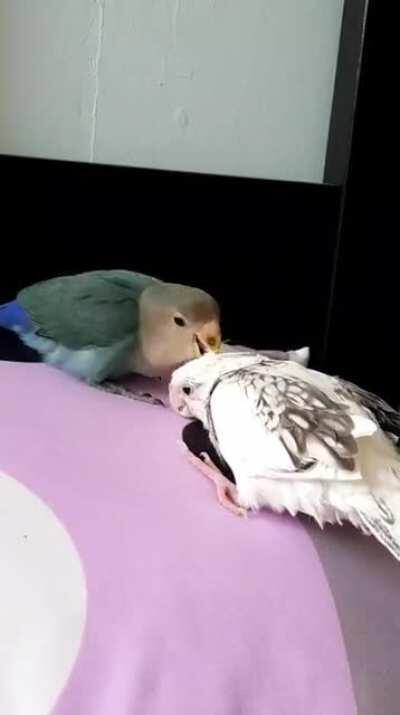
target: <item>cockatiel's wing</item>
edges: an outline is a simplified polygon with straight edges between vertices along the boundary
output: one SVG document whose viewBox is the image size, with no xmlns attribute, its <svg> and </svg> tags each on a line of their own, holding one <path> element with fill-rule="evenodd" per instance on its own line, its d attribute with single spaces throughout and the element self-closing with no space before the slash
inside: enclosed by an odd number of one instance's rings
<svg viewBox="0 0 400 715">
<path fill-rule="evenodd" d="M 208 406 L 208 416 L 210 435 L 215 444 L 225 443 L 220 451 L 224 457 L 233 450 L 236 456 L 240 453 L 244 459 L 253 462 L 246 471 L 274 478 L 287 478 L 295 475 L 304 479 L 333 479 L 346 480 L 361 479 L 357 460 L 358 450 L 356 439 L 360 434 L 372 434 L 377 428 L 375 421 L 344 402 L 334 401 L 322 389 L 301 378 L 303 367 L 291 363 L 260 362 L 222 374 L 216 381 L 210 395 Z M 235 468 L 227 458 L 228 462 L 236 475 Z"/>
<path fill-rule="evenodd" d="M 89 346 L 106 347 L 113 345 L 136 333 L 138 325 L 138 300 L 144 289 L 154 281 L 150 278 L 137 273 L 116 270 L 114 271 L 97 271 L 77 275 L 54 278 L 21 290 L 17 297 L 18 303 L 27 313 L 34 324 L 36 334 L 54 341 L 72 350 L 84 348 Z"/>
</svg>

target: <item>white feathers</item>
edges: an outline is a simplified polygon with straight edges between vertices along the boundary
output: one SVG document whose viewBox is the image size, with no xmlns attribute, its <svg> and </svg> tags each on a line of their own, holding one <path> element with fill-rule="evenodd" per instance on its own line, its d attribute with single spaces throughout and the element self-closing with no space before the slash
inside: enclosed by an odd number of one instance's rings
<svg viewBox="0 0 400 715">
<path fill-rule="evenodd" d="M 278 512 L 286 511 L 293 515 L 302 512 L 313 517 L 321 527 L 326 523 L 341 523 L 346 520 L 366 533 L 372 534 L 400 561 L 400 456 L 392 439 L 380 426 L 372 408 L 368 410 L 356 394 L 338 379 L 306 368 L 294 362 L 270 360 L 263 355 L 243 354 L 205 355 L 174 372 L 170 387 L 171 405 L 183 415 L 200 419 L 208 430 L 212 442 L 235 476 L 239 504 L 252 510 L 266 506 Z"/>
<path fill-rule="evenodd" d="M 303 347 L 303 348 L 291 351 L 289 351 L 289 358 L 293 361 L 298 363 L 304 366 L 308 365 L 310 357 L 310 349 L 307 347 Z"/>
</svg>

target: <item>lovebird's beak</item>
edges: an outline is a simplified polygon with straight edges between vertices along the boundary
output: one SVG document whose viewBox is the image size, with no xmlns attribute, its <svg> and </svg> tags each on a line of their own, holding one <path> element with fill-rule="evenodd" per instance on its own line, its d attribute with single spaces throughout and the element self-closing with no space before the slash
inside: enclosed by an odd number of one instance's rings
<svg viewBox="0 0 400 715">
<path fill-rule="evenodd" d="M 220 352 L 222 343 L 219 323 L 216 321 L 210 321 L 202 326 L 202 328 L 194 335 L 198 353 L 199 356 L 207 352 Z"/>
</svg>

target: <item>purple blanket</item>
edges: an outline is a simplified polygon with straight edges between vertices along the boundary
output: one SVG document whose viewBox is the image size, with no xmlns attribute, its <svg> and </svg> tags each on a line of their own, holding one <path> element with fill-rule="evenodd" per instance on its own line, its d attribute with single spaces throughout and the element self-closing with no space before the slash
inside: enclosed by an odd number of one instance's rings
<svg viewBox="0 0 400 715">
<path fill-rule="evenodd" d="M 185 422 L 166 408 L 149 406 L 92 389 L 42 364 L 0 363 L 1 430 L 0 435 L 0 530 L 2 578 L 0 629 L 0 712 L 9 715 L 54 713 L 58 715 L 317 715 L 398 715 L 399 707 L 398 665 L 400 568 L 377 544 L 347 528 L 321 534 L 306 522 L 264 512 L 241 521 L 218 506 L 211 484 L 186 463 L 177 444 Z"/>
</svg>

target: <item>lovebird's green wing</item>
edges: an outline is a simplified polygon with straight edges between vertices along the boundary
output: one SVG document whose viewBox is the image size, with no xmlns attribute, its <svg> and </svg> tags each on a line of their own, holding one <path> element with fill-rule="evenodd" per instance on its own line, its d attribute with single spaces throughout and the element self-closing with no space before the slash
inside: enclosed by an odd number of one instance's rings
<svg viewBox="0 0 400 715">
<path fill-rule="evenodd" d="M 59 277 L 35 284 L 20 291 L 16 300 L 29 315 L 35 325 L 37 334 L 51 339 L 73 350 L 78 350 L 89 346 L 100 347 L 111 346 L 130 336 L 135 337 L 138 326 L 138 301 L 144 289 L 157 280 L 142 274 L 123 270 L 95 271 L 72 276 Z"/>
</svg>

